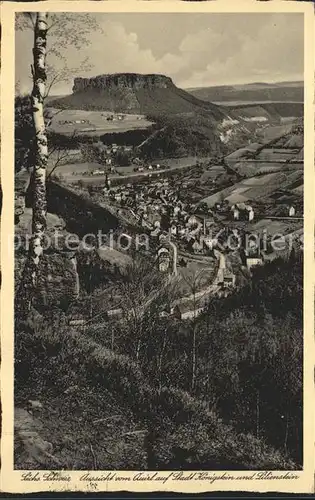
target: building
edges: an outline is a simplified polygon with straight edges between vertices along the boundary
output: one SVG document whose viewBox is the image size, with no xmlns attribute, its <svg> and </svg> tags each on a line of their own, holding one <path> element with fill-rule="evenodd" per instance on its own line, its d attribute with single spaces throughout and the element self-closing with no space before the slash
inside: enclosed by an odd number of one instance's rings
<svg viewBox="0 0 315 500">
<path fill-rule="evenodd" d="M 248 270 L 250 270 L 254 267 L 259 266 L 263 264 L 263 258 L 260 256 L 255 256 L 257 257 L 251 256 L 247 256 L 246 259 L 246 265 Z"/>
<path fill-rule="evenodd" d="M 295 207 L 294 206 L 290 206 L 289 209 L 289 217 L 294 217 L 296 212 L 295 209 Z"/>
<path fill-rule="evenodd" d="M 252 209 L 250 209 L 248 213 L 248 219 L 250 222 L 253 221 L 254 217 L 254 210 Z"/>
<path fill-rule="evenodd" d="M 174 217 L 176 217 L 180 214 L 181 210 L 180 206 L 175 206 L 173 211 Z"/>
<path fill-rule="evenodd" d="M 177 247 L 170 239 L 170 235 L 163 233 L 159 235 L 160 246 L 157 251 L 157 258 L 159 270 L 162 272 L 167 272 L 170 274 L 177 275 L 177 264 L 178 256 Z"/>
<path fill-rule="evenodd" d="M 106 172 L 105 177 L 105 188 L 110 189 L 111 183 L 110 178 L 109 180 L 108 175 Z"/>
<path fill-rule="evenodd" d="M 171 308 L 171 315 L 175 318 L 180 320 L 182 318 L 182 314 L 179 306 L 177 305 L 173 308 Z"/>
<path fill-rule="evenodd" d="M 258 266 L 263 264 L 263 257 L 261 253 L 259 246 L 258 248 L 255 242 L 251 241 L 250 244 L 249 248 L 245 249 L 245 261 L 247 269 L 250 270 L 254 267 Z"/>
<path fill-rule="evenodd" d="M 203 249 L 203 244 L 198 242 L 199 241 L 195 240 L 192 245 L 193 252 L 196 253 L 201 253 Z"/>
<path fill-rule="evenodd" d="M 233 216 L 234 220 L 239 220 L 240 213 L 238 209 L 239 208 L 235 208 L 233 211 Z"/>
<path fill-rule="evenodd" d="M 170 232 L 172 236 L 177 236 L 177 226 L 175 224 L 171 224 L 173 225 L 170 228 Z"/>
<path fill-rule="evenodd" d="M 235 285 L 236 281 L 236 277 L 233 272 L 226 268 L 219 268 L 216 280 L 216 284 L 225 287 L 229 288 L 233 288 Z"/>
<path fill-rule="evenodd" d="M 84 326 L 86 322 L 86 320 L 81 318 L 75 318 L 73 319 L 69 319 L 69 323 L 68 321 L 69 326 Z"/>
<path fill-rule="evenodd" d="M 205 246 L 207 248 L 211 250 L 215 247 L 217 246 L 218 242 L 217 238 L 214 238 L 210 236 L 206 236 L 202 238 L 203 242 L 203 243 Z"/>
<path fill-rule="evenodd" d="M 225 269 L 223 273 L 223 282 L 225 287 L 232 288 L 235 286 L 236 281 L 236 277 L 232 272 L 227 269 Z"/>
</svg>

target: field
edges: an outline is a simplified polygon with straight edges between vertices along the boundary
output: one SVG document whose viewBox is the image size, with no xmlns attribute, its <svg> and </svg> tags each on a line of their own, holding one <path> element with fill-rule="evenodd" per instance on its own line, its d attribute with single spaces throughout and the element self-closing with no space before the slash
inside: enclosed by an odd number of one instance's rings
<svg viewBox="0 0 315 500">
<path fill-rule="evenodd" d="M 244 107 L 268 105 L 274 105 L 279 106 L 277 105 L 283 104 L 283 101 L 257 100 L 252 101 L 246 100 L 235 100 L 233 101 L 227 100 L 223 101 L 213 101 L 214 104 L 222 106 L 229 108 L 244 106 Z M 285 104 L 295 105 L 298 104 L 303 104 L 298 101 L 286 101 Z"/>
<path fill-rule="evenodd" d="M 257 134 L 261 140 L 265 142 L 270 141 L 272 141 L 282 136 L 291 132 L 292 128 L 292 124 L 290 123 L 283 123 L 283 124 L 270 127 L 263 128 L 258 131 Z"/>
<path fill-rule="evenodd" d="M 300 228 L 302 222 L 298 221 L 289 221 L 279 220 L 261 219 L 252 226 L 252 231 L 258 234 L 260 234 L 267 230 L 268 236 L 273 236 L 279 234 L 285 235 L 288 233 L 290 233 L 296 229 Z"/>
<path fill-rule="evenodd" d="M 290 137 L 281 137 L 275 144 L 275 146 L 285 148 L 302 148 L 304 144 L 304 140 L 302 135 L 293 135 Z"/>
<path fill-rule="evenodd" d="M 262 106 L 256 105 L 250 105 L 239 105 L 232 108 L 234 114 L 236 113 L 239 117 L 244 119 L 245 121 L 270 122 L 274 120 L 280 120 L 280 117 L 275 113 L 272 114 L 266 109 Z"/>
<path fill-rule="evenodd" d="M 130 114 L 116 115 L 108 111 L 100 111 L 70 110 L 57 110 L 51 107 L 49 112 L 53 115 L 49 131 L 61 134 L 72 135 L 74 131 L 78 134 L 87 134 L 96 132 L 103 133 L 114 133 L 125 132 L 129 130 L 133 130 L 149 128 L 154 123 L 146 119 L 144 115 L 136 114 Z M 107 120 L 111 115 L 115 116 L 113 120 Z M 118 116 L 124 116 L 120 120 Z"/>
<path fill-rule="evenodd" d="M 199 182 L 201 186 L 208 182 L 212 180 L 212 181 L 215 180 L 218 175 L 224 175 L 225 171 L 224 167 L 219 165 L 220 166 L 215 166 L 211 167 L 204 171 L 200 177 Z"/>
<path fill-rule="evenodd" d="M 96 185 L 104 183 L 104 175 L 93 175 L 93 171 L 97 170 L 105 172 L 105 166 L 94 162 L 79 163 L 71 163 L 59 166 L 54 172 L 59 178 L 70 183 L 81 181 L 85 184 Z M 118 174 L 109 174 L 110 179 L 121 179 L 124 177 L 145 177 L 154 176 L 168 172 L 187 168 L 196 165 L 197 158 L 191 156 L 184 158 L 177 158 L 163 159 L 161 162 L 161 170 L 138 172 L 134 172 L 135 165 L 131 165 L 117 168 Z M 53 161 L 48 168 L 49 173 L 53 167 Z M 203 158 L 202 161 L 207 161 L 209 158 Z M 164 165 L 167 169 L 163 168 Z"/>
<path fill-rule="evenodd" d="M 288 123 L 284 125 L 269 127 L 261 129 L 257 135 L 260 142 L 255 142 L 244 147 L 240 148 L 229 155 L 225 159 L 226 163 L 242 176 L 249 177 L 275 172 L 297 170 L 302 168 L 304 154 L 303 149 L 304 138 L 302 132 L 294 133 L 292 124 Z"/>
<path fill-rule="evenodd" d="M 232 164 L 238 161 L 243 158 L 247 158 L 250 154 L 251 158 L 253 154 L 255 154 L 256 150 L 257 150 L 262 147 L 262 144 L 258 143 L 253 144 L 239 149 L 235 151 L 234 151 L 225 158 L 225 159 L 228 164 Z"/>
<path fill-rule="evenodd" d="M 264 148 L 255 158 L 256 160 L 265 161 L 280 161 L 278 162 L 286 161 L 290 159 L 295 157 L 299 152 L 299 148 L 295 148 L 279 149 L 278 150 L 273 148 Z"/>
<path fill-rule="evenodd" d="M 83 176 L 84 172 L 88 172 L 91 176 L 94 170 L 102 168 L 98 163 L 90 162 L 81 163 L 71 163 L 58 166 L 54 172 L 58 175 L 62 175 L 64 177 L 79 177 Z M 47 171 L 50 172 L 54 166 L 53 161 L 48 167 Z"/>
<path fill-rule="evenodd" d="M 223 197 L 231 203 L 239 203 L 251 200 L 255 201 L 263 198 L 267 198 L 277 191 L 278 189 L 290 191 L 294 189 L 296 194 L 300 192 L 296 193 L 296 189 L 303 190 L 303 172 L 302 169 L 291 172 L 279 172 L 271 173 L 255 177 L 248 178 L 232 186 L 205 198 L 202 201 L 207 203 L 211 207 Z"/>
<path fill-rule="evenodd" d="M 252 161 L 247 161 L 243 160 L 233 165 L 233 169 L 243 176 L 248 177 L 281 171 L 286 172 L 293 171 L 302 167 L 300 163 L 296 164 L 296 163 L 285 164 L 282 162 L 275 162 L 277 161 L 268 162 L 260 161 L 262 162 Z"/>
</svg>

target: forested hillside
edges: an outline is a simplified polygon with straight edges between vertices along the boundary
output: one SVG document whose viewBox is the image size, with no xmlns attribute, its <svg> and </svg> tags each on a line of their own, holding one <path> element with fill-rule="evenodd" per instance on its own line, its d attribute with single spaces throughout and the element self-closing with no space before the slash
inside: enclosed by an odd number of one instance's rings
<svg viewBox="0 0 315 500">
<path fill-rule="evenodd" d="M 65 314 L 57 310 L 52 311 L 52 324 L 48 328 L 46 318 L 38 316 L 16 329 L 15 354 L 16 402 L 22 405 L 29 399 L 40 400 L 43 405 L 42 419 L 44 430 L 61 461 L 67 455 L 67 467 L 86 469 L 91 467 L 91 456 L 87 450 L 91 441 L 98 455 L 98 468 L 119 468 L 122 462 L 132 468 L 241 469 L 288 469 L 302 465 L 302 316 L 302 262 L 299 256 L 292 256 L 290 262 L 276 261 L 256 273 L 251 284 L 238 296 L 211 302 L 207 310 L 191 322 L 159 318 L 159 309 L 153 311 L 138 324 L 128 321 L 94 324 L 81 332 L 68 327 Z M 141 353 L 137 356 L 135 328 L 141 329 Z M 126 453 L 131 441 L 138 452 L 128 459 L 120 453 Z M 128 290 L 139 287 L 140 274 L 132 278 Z M 56 408 L 56 398 L 62 391 L 66 394 L 64 403 Z M 110 448 L 111 454 L 104 453 L 104 446 Z M 50 421 L 53 413 L 56 423 Z M 92 422 L 101 420 L 96 427 Z"/>
<path fill-rule="evenodd" d="M 240 85 L 204 87 L 191 89 L 187 89 L 193 96 L 206 101 L 242 101 L 255 102 L 264 101 L 295 102 L 303 102 L 303 82 L 296 81 L 296 82 L 262 83 L 257 83 Z"/>
</svg>

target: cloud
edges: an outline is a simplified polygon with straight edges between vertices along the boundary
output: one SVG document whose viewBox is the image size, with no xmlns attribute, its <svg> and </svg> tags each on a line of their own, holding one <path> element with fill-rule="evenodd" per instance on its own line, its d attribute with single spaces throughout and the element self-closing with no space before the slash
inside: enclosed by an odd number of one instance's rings
<svg viewBox="0 0 315 500">
<path fill-rule="evenodd" d="M 209 61 L 204 68 L 194 70 L 183 85 L 210 85 L 215 83 L 224 84 L 260 80 L 278 80 L 292 78 L 303 78 L 303 30 L 287 18 L 281 19 L 277 18 L 261 28 L 254 37 L 241 33 L 232 38 L 213 45 L 213 49 L 209 55 Z"/>
<path fill-rule="evenodd" d="M 147 31 L 140 36 L 130 26 L 127 15 L 123 18 L 105 18 L 102 22 L 103 34 L 96 32 L 91 34 L 90 43 L 86 48 L 79 51 L 69 47 L 66 58 L 78 66 L 78 62 L 88 56 L 92 70 L 85 74 L 81 73 L 73 76 L 94 76 L 98 74 L 120 72 L 160 73 L 170 76 L 177 85 L 184 87 L 248 82 L 260 80 L 283 80 L 303 77 L 303 17 L 291 14 L 245 15 L 230 14 L 225 16 L 220 14 L 210 16 L 199 29 L 195 26 L 188 32 L 179 22 L 174 24 L 174 31 L 179 42 L 176 47 L 171 41 L 172 34 L 170 30 L 159 33 L 163 40 L 164 53 L 157 54 L 152 48 L 150 26 L 154 26 L 154 14 L 146 17 Z M 25 53 L 31 58 L 31 37 L 29 42 L 29 50 L 21 50 L 23 57 L 17 58 L 17 76 L 22 85 L 30 85 L 25 76 L 26 67 L 29 74 L 30 61 L 26 61 Z M 26 37 L 18 34 L 17 43 L 25 49 Z M 53 92 L 65 92 L 66 88 L 64 84 Z M 61 63 L 55 60 L 56 66 Z"/>
<path fill-rule="evenodd" d="M 141 48 L 137 34 L 128 32 L 122 24 L 112 22 L 107 24 L 106 28 L 107 38 L 111 46 L 110 57 L 106 59 L 106 72 L 119 71 L 125 71 L 161 73 L 169 75 L 180 85 L 227 83 L 231 81 L 241 81 L 254 80 L 263 75 L 266 79 L 281 78 L 285 79 L 289 75 L 303 73 L 303 31 L 292 16 L 268 16 L 268 22 L 262 25 L 260 29 L 254 33 L 248 33 L 239 30 L 237 23 L 225 31 L 217 31 L 213 28 L 207 28 L 195 33 L 189 33 L 184 36 L 176 53 L 167 53 L 159 58 L 155 57 L 152 50 Z M 92 55 L 95 62 L 95 67 L 104 68 L 104 57 L 101 58 L 102 66 Z"/>
<path fill-rule="evenodd" d="M 168 53 L 159 58 L 155 56 L 150 48 L 145 48 L 141 47 L 136 33 L 127 31 L 125 27 L 119 22 L 107 22 L 105 29 L 106 37 L 102 46 L 92 40 L 91 45 L 97 48 L 91 52 L 91 61 L 94 65 L 93 75 L 96 68 L 101 72 L 123 72 L 127 71 L 145 73 L 153 73 L 176 74 L 183 69 L 187 65 L 187 61 L 180 55 Z"/>
</svg>

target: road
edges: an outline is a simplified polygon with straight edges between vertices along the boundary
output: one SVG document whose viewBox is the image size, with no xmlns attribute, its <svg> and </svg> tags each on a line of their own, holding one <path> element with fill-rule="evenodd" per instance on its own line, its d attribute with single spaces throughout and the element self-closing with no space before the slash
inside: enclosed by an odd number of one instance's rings
<svg viewBox="0 0 315 500">
<path fill-rule="evenodd" d="M 280 216 L 275 216 L 261 215 L 260 214 L 259 219 L 263 219 L 280 220 L 304 220 L 304 217 L 298 217 Z"/>
<path fill-rule="evenodd" d="M 190 157 L 185 158 L 163 160 L 163 163 L 169 168 L 162 168 L 157 170 L 138 172 L 133 172 L 134 165 L 127 167 L 121 167 L 119 170 L 122 174 L 109 174 L 109 179 L 113 182 L 117 180 L 127 182 L 130 180 L 138 178 L 151 178 L 156 177 L 162 174 L 179 171 L 196 166 L 199 164 L 207 163 L 212 158 L 208 157 L 200 158 Z M 70 165 L 73 167 L 73 171 L 69 172 L 62 168 L 70 166 L 61 164 L 55 171 L 56 174 L 61 174 L 67 182 L 76 182 L 81 181 L 86 184 L 95 185 L 102 183 L 103 185 L 105 182 L 104 174 L 96 175 L 92 174 L 91 164 L 74 163 Z M 94 170 L 103 170 L 106 168 L 99 164 L 95 164 Z M 50 161 L 48 172 L 52 170 L 55 162 Z M 83 171 L 89 171 L 91 168 L 91 175 L 83 175 Z M 81 176 L 79 170 L 82 170 Z"/>
<path fill-rule="evenodd" d="M 195 293 L 190 294 L 189 296 L 185 296 L 175 300 L 171 304 L 171 309 L 178 305 L 184 304 L 191 301 L 199 301 L 202 303 L 202 307 L 196 308 L 186 311 L 182 315 L 182 319 L 187 319 L 192 318 L 201 312 L 209 296 L 214 295 L 219 291 L 219 285 L 214 284 L 218 274 L 217 274 L 212 284 L 205 288 Z M 161 293 L 161 292 L 178 279 L 175 275 L 170 275 L 164 284 L 162 290 L 156 290 L 152 293 L 144 304 L 139 307 L 138 315 L 143 315 L 148 309 L 150 305 Z M 216 255 L 219 261 L 218 272 L 221 269 L 226 267 L 226 257 L 216 249 Z M 123 308 L 118 308 L 107 311 L 107 313 L 110 318 L 120 318 L 123 313 Z M 86 325 L 92 322 L 96 317 L 96 316 L 84 324 Z M 101 314 L 99 315 L 104 315 L 104 310 Z"/>
</svg>

